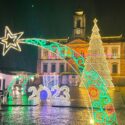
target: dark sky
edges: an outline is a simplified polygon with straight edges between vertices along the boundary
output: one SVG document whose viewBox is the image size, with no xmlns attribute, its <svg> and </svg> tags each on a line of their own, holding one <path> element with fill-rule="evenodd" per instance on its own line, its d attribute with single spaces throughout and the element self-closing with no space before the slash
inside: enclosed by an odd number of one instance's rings
<svg viewBox="0 0 125 125">
<path fill-rule="evenodd" d="M 4 26 L 9 26 L 13 33 L 16 32 L 23 31 L 25 32 L 23 36 L 25 38 L 31 37 L 50 38 L 60 38 L 67 37 L 72 35 L 73 23 L 73 15 L 75 10 L 79 8 L 83 10 L 86 14 L 87 24 L 87 35 L 91 35 L 91 30 L 93 23 L 92 21 L 95 17 L 100 21 L 98 22 L 100 30 L 102 36 L 106 36 L 115 35 L 125 34 L 125 1 L 123 0 L 0 0 L 0 36 L 2 37 L 4 34 Z M 24 67 L 26 67 L 24 69 L 28 67 L 32 67 L 28 71 L 32 71 L 36 68 L 32 66 L 36 64 L 37 63 L 33 61 L 38 59 L 37 58 L 37 49 L 34 47 L 31 48 L 26 46 L 23 50 L 23 53 L 19 54 L 18 52 L 12 50 L 12 52 L 5 57 L 0 56 L 0 67 L 14 67 L 23 66 L 18 68 L 20 69 Z M 7 61 L 10 56 L 12 61 L 11 63 L 10 61 L 10 65 L 5 65 Z M 30 60 L 23 62 L 27 57 L 27 55 L 30 59 Z M 2 47 L 0 44 L 0 48 Z M 13 54 L 13 59 L 12 57 Z M 25 65 L 20 65 L 23 64 Z"/>
<path fill-rule="evenodd" d="M 102 35 L 118 35 L 122 33 L 125 34 L 125 4 L 124 0 L 0 0 L 0 35 L 2 35 L 3 34 L 4 26 L 7 25 L 14 31 L 16 32 L 20 31 L 24 31 L 25 33 L 24 37 L 40 37 L 47 38 L 64 37 L 71 36 L 72 32 L 73 24 L 73 15 L 74 11 L 78 8 L 82 8 L 85 11 L 87 20 L 87 33 L 89 36 L 91 32 L 92 22 L 93 18 L 96 17 L 99 21 L 99 25 Z"/>
</svg>

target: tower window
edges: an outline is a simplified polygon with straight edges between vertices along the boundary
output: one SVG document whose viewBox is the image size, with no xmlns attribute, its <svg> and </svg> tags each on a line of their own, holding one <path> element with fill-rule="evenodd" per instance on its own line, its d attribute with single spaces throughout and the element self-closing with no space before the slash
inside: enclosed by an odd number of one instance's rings
<svg viewBox="0 0 125 125">
<path fill-rule="evenodd" d="M 51 72 L 56 72 L 56 64 L 52 63 L 54 64 L 51 64 Z"/>
<path fill-rule="evenodd" d="M 118 63 L 117 65 L 116 63 L 112 65 L 112 73 L 118 73 Z"/>
<path fill-rule="evenodd" d="M 77 20 L 77 28 L 80 28 L 81 26 L 81 20 Z"/>
<path fill-rule="evenodd" d="M 48 68 L 48 64 L 46 63 L 44 63 L 43 66 L 43 72 L 47 72 Z"/>
</svg>

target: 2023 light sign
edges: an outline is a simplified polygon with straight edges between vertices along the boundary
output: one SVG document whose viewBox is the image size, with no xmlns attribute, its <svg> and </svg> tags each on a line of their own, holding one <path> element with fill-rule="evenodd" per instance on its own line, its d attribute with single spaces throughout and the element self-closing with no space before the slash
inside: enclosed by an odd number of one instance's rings
<svg viewBox="0 0 125 125">
<path fill-rule="evenodd" d="M 33 101 L 33 103 L 38 104 L 40 104 L 41 101 L 45 101 L 49 100 L 52 105 L 60 105 L 58 106 L 63 105 L 69 106 L 70 104 L 70 99 L 69 88 L 66 86 L 58 87 L 57 85 L 52 87 L 50 90 L 48 87 L 41 85 L 40 84 L 38 89 L 34 86 L 32 86 L 28 88 L 28 92 L 32 93 L 31 94 L 28 99 L 29 101 Z"/>
</svg>

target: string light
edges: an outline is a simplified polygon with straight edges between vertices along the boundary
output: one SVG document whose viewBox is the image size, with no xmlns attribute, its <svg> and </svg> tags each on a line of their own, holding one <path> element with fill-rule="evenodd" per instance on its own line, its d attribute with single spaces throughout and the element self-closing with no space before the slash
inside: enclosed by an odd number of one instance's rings
<svg viewBox="0 0 125 125">
<path fill-rule="evenodd" d="M 20 38 L 23 34 L 23 32 L 21 32 L 13 34 L 10 30 L 8 26 L 5 27 L 5 32 L 4 37 L 0 38 L 1 42 L 0 40 L 0 44 L 4 45 L 3 46 L 3 50 L 2 54 L 4 57 L 11 48 L 12 48 L 18 51 L 21 51 L 21 49 L 19 45 L 19 40 Z"/>
</svg>

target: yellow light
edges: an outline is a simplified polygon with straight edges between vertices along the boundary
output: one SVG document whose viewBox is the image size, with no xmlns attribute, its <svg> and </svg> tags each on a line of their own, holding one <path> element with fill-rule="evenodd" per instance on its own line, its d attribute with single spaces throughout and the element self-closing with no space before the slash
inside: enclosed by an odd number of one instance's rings
<svg viewBox="0 0 125 125">
<path fill-rule="evenodd" d="M 21 49 L 19 45 L 19 40 L 20 38 L 23 34 L 23 32 L 16 33 L 14 34 L 10 31 L 9 27 L 6 26 L 5 28 L 5 32 L 4 37 L 0 38 L 1 42 L 0 40 L 0 44 L 3 44 L 3 50 L 2 55 L 5 56 L 8 51 L 12 48 L 18 51 L 21 51 Z M 10 38 L 12 41 L 11 43 L 9 40 Z"/>
<path fill-rule="evenodd" d="M 90 119 L 90 124 L 94 125 L 94 120 L 92 119 Z"/>
<path fill-rule="evenodd" d="M 83 11 L 76 11 L 75 13 L 78 15 L 83 15 Z"/>
</svg>

